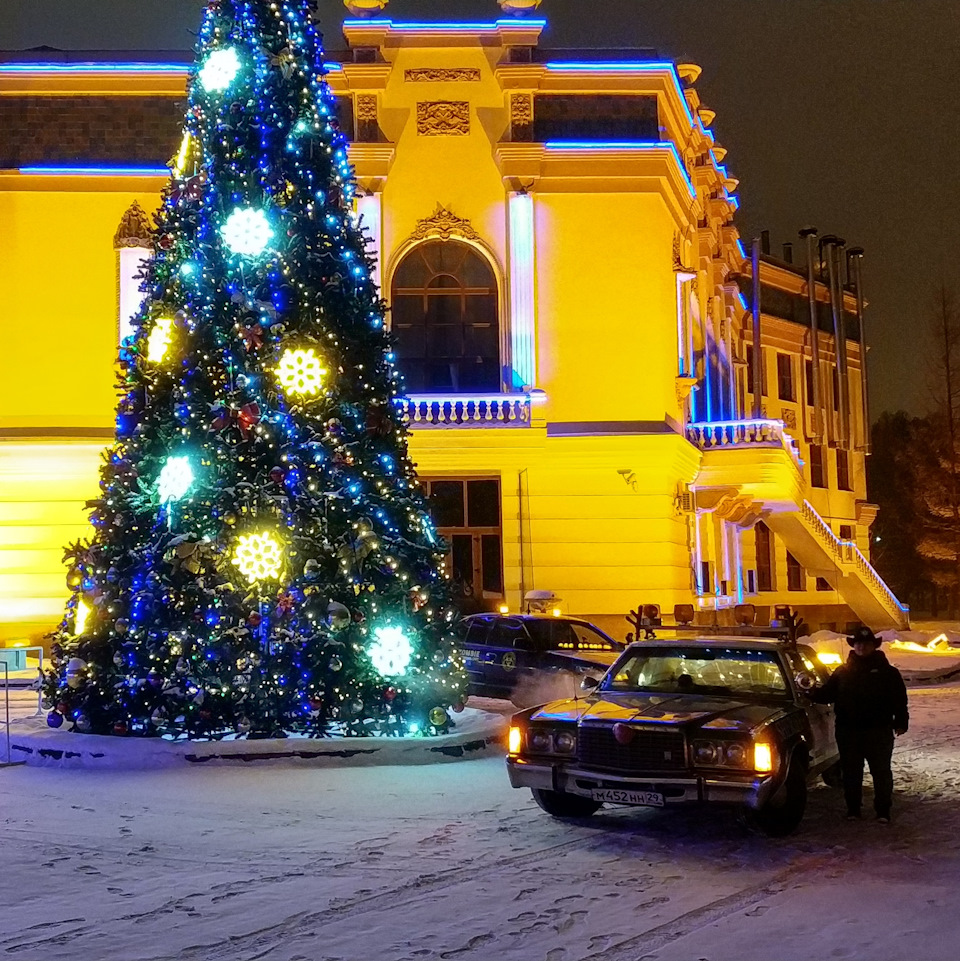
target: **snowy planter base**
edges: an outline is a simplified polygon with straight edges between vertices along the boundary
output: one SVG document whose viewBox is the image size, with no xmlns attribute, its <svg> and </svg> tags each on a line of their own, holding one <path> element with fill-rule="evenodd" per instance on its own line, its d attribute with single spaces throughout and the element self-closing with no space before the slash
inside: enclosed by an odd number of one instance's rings
<svg viewBox="0 0 960 961">
<path fill-rule="evenodd" d="M 503 751 L 508 719 L 498 714 L 468 708 L 456 717 L 456 727 L 451 733 L 436 737 L 381 738 L 311 738 L 296 736 L 280 739 L 225 739 L 217 741 L 170 740 L 161 738 L 131 738 L 88 735 L 50 729 L 42 716 L 11 722 L 11 761 L 35 765 L 110 769 L 123 768 L 154 768 L 204 763 L 287 761 L 302 762 L 315 766 L 404 765 L 466 760 Z"/>
</svg>

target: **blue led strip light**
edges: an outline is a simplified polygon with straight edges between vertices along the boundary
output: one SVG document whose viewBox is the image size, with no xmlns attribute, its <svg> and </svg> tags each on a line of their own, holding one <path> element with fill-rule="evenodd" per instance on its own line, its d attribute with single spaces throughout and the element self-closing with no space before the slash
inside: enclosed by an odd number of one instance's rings
<svg viewBox="0 0 960 961">
<path fill-rule="evenodd" d="M 432 31 L 436 32 L 459 31 L 494 31 L 504 26 L 509 27 L 519 26 L 526 27 L 545 27 L 548 21 L 541 19 L 503 19 L 491 22 L 395 22 L 390 19 L 345 19 L 342 24 L 348 28 L 373 26 L 384 27 L 397 31 Z"/>
<path fill-rule="evenodd" d="M 606 61 L 570 62 L 549 62 L 545 65 L 550 71 L 583 72 L 607 72 L 638 73 L 669 72 L 678 97 L 691 128 L 695 126 L 695 121 L 685 98 L 674 63 L 667 61 Z"/>
<path fill-rule="evenodd" d="M 166 167 L 130 167 L 120 166 L 116 167 L 74 166 L 31 166 L 18 168 L 18 172 L 23 175 L 38 176 L 95 176 L 170 177 L 170 170 Z"/>
<path fill-rule="evenodd" d="M 602 151 L 627 150 L 649 151 L 654 150 L 668 150 L 672 153 L 692 199 L 696 199 L 696 192 L 676 147 L 672 142 L 657 142 L 627 141 L 623 142 L 607 141 L 590 142 L 580 141 L 553 141 L 545 144 L 546 149 L 598 150 Z"/>
<path fill-rule="evenodd" d="M 0 63 L 0 74 L 38 73 L 61 74 L 119 73 L 164 74 L 181 74 L 185 76 L 190 72 L 190 65 L 184 64 L 160 63 L 156 64 L 144 63 L 97 63 L 89 62 L 68 64 L 50 63 Z M 338 63 L 326 63 L 327 72 L 342 71 L 342 65 Z"/>
</svg>

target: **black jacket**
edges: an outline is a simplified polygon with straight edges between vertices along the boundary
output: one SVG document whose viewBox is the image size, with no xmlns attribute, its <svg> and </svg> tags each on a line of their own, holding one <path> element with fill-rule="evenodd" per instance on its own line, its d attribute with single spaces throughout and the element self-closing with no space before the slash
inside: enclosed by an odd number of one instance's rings
<svg viewBox="0 0 960 961">
<path fill-rule="evenodd" d="M 823 686 L 812 692 L 812 699 L 819 703 L 835 703 L 836 727 L 857 728 L 881 728 L 907 729 L 909 720 L 906 688 L 899 671 L 889 663 L 883 652 L 878 649 L 863 658 L 851 651 L 846 662 L 833 673 Z"/>
</svg>

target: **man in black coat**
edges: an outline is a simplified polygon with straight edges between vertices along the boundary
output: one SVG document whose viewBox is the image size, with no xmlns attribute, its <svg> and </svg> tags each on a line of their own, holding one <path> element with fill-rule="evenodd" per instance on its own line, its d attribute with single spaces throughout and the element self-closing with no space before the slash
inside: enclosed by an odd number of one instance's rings
<svg viewBox="0 0 960 961">
<path fill-rule="evenodd" d="M 838 668 L 820 688 L 812 692 L 812 699 L 819 703 L 835 703 L 836 736 L 840 757 L 848 819 L 858 819 L 860 815 L 864 761 L 869 767 L 874 786 L 874 805 L 877 821 L 889 823 L 893 786 L 891 765 L 894 737 L 906 732 L 909 721 L 906 689 L 899 671 L 891 665 L 880 650 L 881 641 L 868 627 L 860 627 L 847 640 L 852 649 L 845 664 Z"/>
</svg>

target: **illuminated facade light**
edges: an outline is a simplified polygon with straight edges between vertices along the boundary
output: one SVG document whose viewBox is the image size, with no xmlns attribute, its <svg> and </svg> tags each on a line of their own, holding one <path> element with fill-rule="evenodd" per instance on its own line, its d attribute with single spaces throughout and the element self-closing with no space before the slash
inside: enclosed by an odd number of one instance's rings
<svg viewBox="0 0 960 961">
<path fill-rule="evenodd" d="M 245 256 L 256 257 L 263 253 L 273 236 L 273 232 L 266 215 L 262 210 L 247 208 L 236 208 L 221 229 L 221 235 L 225 244 L 232 252 Z"/>
<path fill-rule="evenodd" d="M 522 192 L 511 194 L 509 202 L 510 296 L 511 312 L 512 366 L 518 383 L 511 385 L 516 387 L 533 386 L 536 381 L 535 235 L 534 204 L 531 194 Z"/>
<path fill-rule="evenodd" d="M 400 627 L 393 626 L 377 628 L 374 632 L 375 642 L 366 650 L 375 669 L 384 677 L 394 677 L 404 674 L 407 670 L 413 655 L 413 648 L 410 640 Z"/>
<path fill-rule="evenodd" d="M 325 376 L 328 372 L 323 366 L 312 348 L 306 349 L 291 349 L 286 350 L 281 357 L 276 371 L 278 379 L 286 393 L 291 394 L 309 396 L 319 393 Z"/>
<path fill-rule="evenodd" d="M 382 217 L 381 194 L 377 192 L 366 196 L 357 197 L 357 214 L 365 231 L 369 234 L 372 242 L 372 250 L 376 255 L 381 251 L 382 225 Z M 371 271 L 371 278 L 375 285 L 380 286 L 379 259 L 378 256 Z"/>
<path fill-rule="evenodd" d="M 61 165 L 51 166 L 39 165 L 18 168 L 18 173 L 27 176 L 57 176 L 100 177 L 116 176 L 133 177 L 169 177 L 169 169 L 165 167 L 101 166 L 65 166 Z"/>
<path fill-rule="evenodd" d="M 163 361 L 171 344 L 173 322 L 172 318 L 161 317 L 156 320 L 148 338 L 147 347 L 147 360 L 152 363 L 159 363 Z"/>
<path fill-rule="evenodd" d="M 208 57 L 199 72 L 199 79 L 201 84 L 206 91 L 212 93 L 224 91 L 231 85 L 241 67 L 239 56 L 233 47 L 213 51 Z"/>
<path fill-rule="evenodd" d="M 233 563 L 250 583 L 278 578 L 283 562 L 281 546 L 275 538 L 268 532 L 240 535 L 234 552 Z"/>
<path fill-rule="evenodd" d="M 161 503 L 180 500 L 189 490 L 194 480 L 194 474 L 188 458 L 184 456 L 169 456 L 166 461 L 157 481 L 157 491 Z"/>
</svg>

